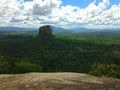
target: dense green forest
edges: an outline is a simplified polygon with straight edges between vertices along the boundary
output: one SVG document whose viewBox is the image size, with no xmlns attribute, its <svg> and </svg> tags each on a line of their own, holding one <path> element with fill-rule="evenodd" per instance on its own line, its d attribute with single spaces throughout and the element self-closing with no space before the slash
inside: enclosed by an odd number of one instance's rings
<svg viewBox="0 0 120 90">
<path fill-rule="evenodd" d="M 81 33 L 62 33 L 51 35 L 39 35 L 35 32 L 0 32 L 0 72 L 1 74 L 8 73 L 16 73 L 37 72 L 73 72 L 86 73 L 98 76 L 107 76 L 120 78 L 120 32 L 101 32 Z"/>
</svg>

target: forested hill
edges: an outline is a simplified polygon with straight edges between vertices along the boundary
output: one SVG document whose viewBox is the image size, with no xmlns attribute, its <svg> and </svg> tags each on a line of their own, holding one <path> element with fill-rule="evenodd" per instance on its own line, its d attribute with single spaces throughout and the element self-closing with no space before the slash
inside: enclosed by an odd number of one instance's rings
<svg viewBox="0 0 120 90">
<path fill-rule="evenodd" d="M 98 76 L 105 76 L 103 75 L 110 76 L 120 78 L 120 34 L 118 33 L 105 33 L 107 34 L 101 33 L 80 33 L 76 34 L 68 33 L 55 34 L 51 36 L 40 37 L 36 34 L 27 32 L 25 34 L 17 33 L 18 32 L 12 33 L 15 35 L 10 34 L 6 32 L 7 34 L 0 33 L 0 73 L 15 73 L 36 72 L 72 72 L 87 73 Z"/>
</svg>

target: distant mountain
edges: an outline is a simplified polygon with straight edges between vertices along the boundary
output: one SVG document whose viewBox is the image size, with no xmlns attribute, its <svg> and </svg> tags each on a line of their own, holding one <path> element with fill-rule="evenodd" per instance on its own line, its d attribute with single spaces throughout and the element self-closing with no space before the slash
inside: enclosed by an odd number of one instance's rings
<svg viewBox="0 0 120 90">
<path fill-rule="evenodd" d="M 68 32 L 72 33 L 85 32 L 120 32 L 120 28 L 114 29 L 113 28 L 109 29 L 90 29 L 82 27 L 76 28 L 67 28 L 67 29 L 59 27 L 53 26 L 51 26 L 53 30 L 54 33 L 70 33 Z M 0 27 L 0 31 L 38 31 L 38 28 L 29 28 L 15 27 Z"/>
<path fill-rule="evenodd" d="M 54 31 L 65 30 L 66 30 L 66 29 L 59 27 L 52 26 L 52 28 Z"/>
<path fill-rule="evenodd" d="M 28 28 L 16 27 L 0 27 L 0 31 L 38 31 L 38 28 Z M 53 32 L 62 32 L 66 30 L 64 28 L 52 26 Z"/>
<path fill-rule="evenodd" d="M 88 32 L 90 30 L 88 29 L 83 27 L 75 28 L 67 28 L 67 29 L 59 27 L 52 26 L 53 32 L 58 33 L 64 33 L 62 32 L 67 33 L 68 32 L 69 34 L 69 32 L 73 33 L 82 32 Z"/>
<path fill-rule="evenodd" d="M 58 33 L 67 32 L 67 29 L 66 29 L 59 27 L 52 26 L 53 31 L 54 33 Z"/>
<path fill-rule="evenodd" d="M 120 28 L 112 28 L 100 29 L 92 29 L 81 27 L 77 28 L 74 28 L 70 29 L 70 31 L 75 32 L 103 32 L 116 31 L 120 31 Z"/>
<path fill-rule="evenodd" d="M 79 28 L 73 28 L 69 29 L 70 31 L 74 33 L 81 32 L 88 32 L 92 30 L 82 27 L 77 27 Z"/>
<path fill-rule="evenodd" d="M 37 31 L 37 28 L 27 28 L 15 27 L 0 27 L 0 31 Z"/>
</svg>

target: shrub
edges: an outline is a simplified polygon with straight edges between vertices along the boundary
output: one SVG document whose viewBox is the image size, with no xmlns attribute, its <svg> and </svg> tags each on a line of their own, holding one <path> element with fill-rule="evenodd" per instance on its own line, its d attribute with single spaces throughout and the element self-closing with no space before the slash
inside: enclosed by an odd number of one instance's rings
<svg viewBox="0 0 120 90">
<path fill-rule="evenodd" d="M 33 72 L 40 72 L 41 71 L 41 67 L 38 66 L 38 65 L 30 63 L 31 62 L 22 61 L 21 62 L 17 62 L 16 65 L 16 73 L 20 73 Z"/>
<path fill-rule="evenodd" d="M 0 74 L 3 74 L 8 72 L 8 61 L 7 63 L 4 56 L 0 54 Z"/>
<path fill-rule="evenodd" d="M 97 76 L 107 76 L 120 78 L 120 66 L 118 66 L 115 64 L 107 64 L 95 63 L 95 64 L 91 66 L 91 71 L 90 69 L 89 74 Z"/>
<path fill-rule="evenodd" d="M 89 73 L 90 74 L 96 76 L 102 76 L 102 72 L 104 68 L 104 66 L 102 64 L 98 63 L 94 63 L 91 67 L 91 69 Z"/>
</svg>

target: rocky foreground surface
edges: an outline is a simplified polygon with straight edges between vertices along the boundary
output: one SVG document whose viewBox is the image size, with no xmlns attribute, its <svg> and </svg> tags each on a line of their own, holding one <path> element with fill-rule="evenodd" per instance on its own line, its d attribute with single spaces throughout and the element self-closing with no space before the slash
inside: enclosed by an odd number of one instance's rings
<svg viewBox="0 0 120 90">
<path fill-rule="evenodd" d="M 84 74 L 76 73 L 28 73 L 26 74 L 17 74 L 11 75 L 3 74 L 5 75 L 0 75 L 0 90 L 120 90 L 120 79 L 109 78 L 103 77 L 99 78 L 94 76 Z"/>
</svg>

